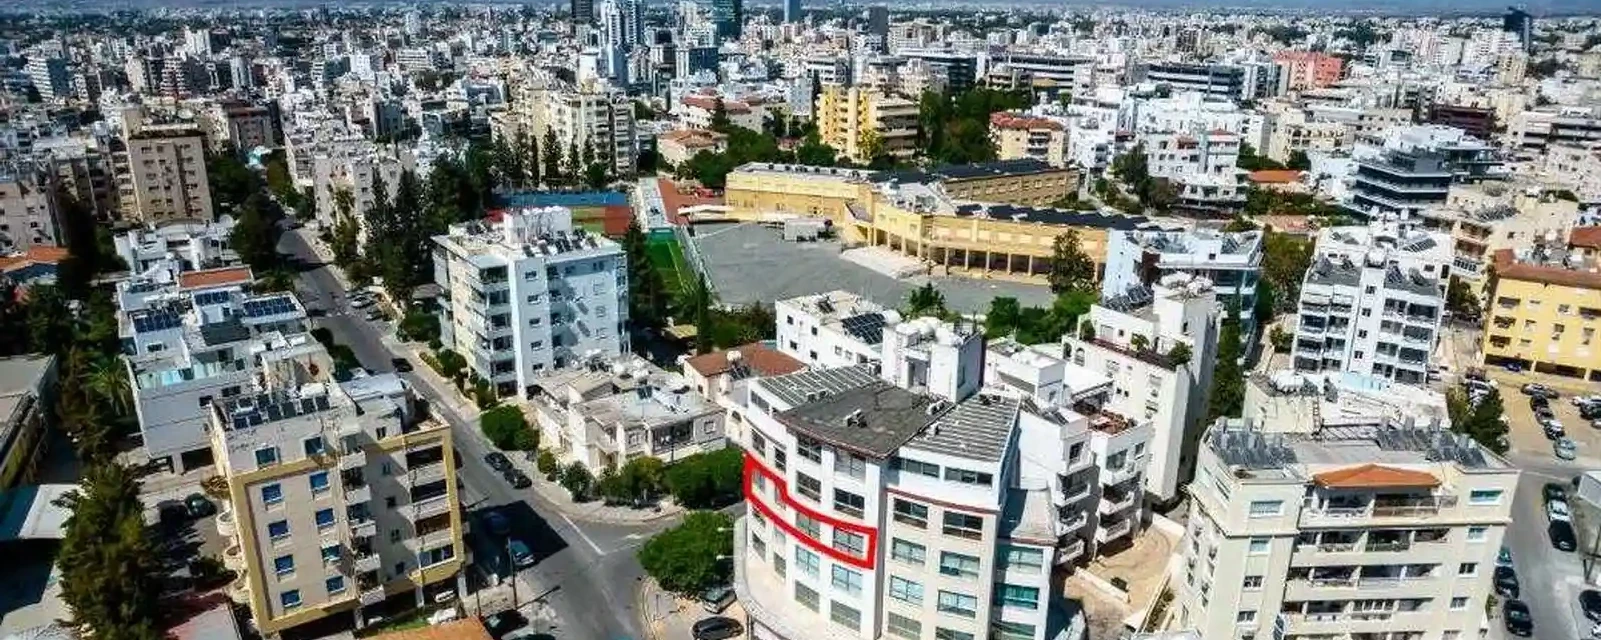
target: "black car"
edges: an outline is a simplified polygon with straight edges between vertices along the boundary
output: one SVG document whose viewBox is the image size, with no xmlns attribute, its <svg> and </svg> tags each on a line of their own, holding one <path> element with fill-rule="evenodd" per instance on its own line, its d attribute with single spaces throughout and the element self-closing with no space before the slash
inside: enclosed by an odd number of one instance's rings
<svg viewBox="0 0 1601 640">
<path fill-rule="evenodd" d="M 1566 521 L 1556 520 L 1549 523 L 1548 533 L 1552 546 L 1558 550 L 1570 552 L 1576 550 L 1576 537 L 1571 525 Z"/>
<path fill-rule="evenodd" d="M 391 363 L 395 371 L 401 373 L 411 373 L 414 369 L 413 365 L 405 358 L 393 358 Z"/>
<path fill-rule="evenodd" d="M 1508 566 L 1497 566 L 1494 570 L 1494 585 L 1497 595 L 1508 598 L 1517 598 L 1520 591 L 1519 581 L 1513 568 Z"/>
<path fill-rule="evenodd" d="M 716 616 L 706 618 L 696 622 L 691 629 L 694 640 L 724 640 L 738 636 L 743 633 L 743 627 L 739 622 L 727 617 Z"/>
<path fill-rule="evenodd" d="M 1586 589 L 1580 592 L 1579 603 L 1586 618 L 1595 622 L 1601 622 L 1601 592 L 1593 589 Z"/>
<path fill-rule="evenodd" d="M 183 502 L 176 500 L 168 500 L 158 503 L 157 510 L 159 521 L 164 524 L 171 525 L 181 525 L 189 519 L 188 509 Z"/>
<path fill-rule="evenodd" d="M 1555 483 L 1546 483 L 1543 487 L 1543 496 L 1545 504 L 1555 501 L 1567 501 L 1568 494 L 1566 489 L 1563 485 Z"/>
<path fill-rule="evenodd" d="M 185 508 L 189 517 L 197 519 L 209 516 L 216 512 L 216 507 L 208 498 L 197 492 L 186 497 L 184 501 Z"/>
<path fill-rule="evenodd" d="M 530 478 L 520 470 L 514 469 L 508 469 L 502 472 L 503 477 L 514 489 L 522 489 L 530 487 L 532 483 Z"/>
<path fill-rule="evenodd" d="M 511 610 L 489 616 L 484 622 L 485 626 L 492 638 L 499 639 L 511 632 L 526 625 L 528 621 L 517 611 Z"/>
<path fill-rule="evenodd" d="M 1507 631 L 1512 634 L 1525 637 L 1532 636 L 1533 623 L 1528 606 L 1524 603 L 1515 599 L 1508 599 L 1503 606 L 1503 615 Z"/>
<path fill-rule="evenodd" d="M 504 472 L 512 468 L 512 464 L 508 458 L 503 454 L 499 452 L 491 452 L 485 456 L 484 460 L 490 467 L 497 471 Z"/>
</svg>

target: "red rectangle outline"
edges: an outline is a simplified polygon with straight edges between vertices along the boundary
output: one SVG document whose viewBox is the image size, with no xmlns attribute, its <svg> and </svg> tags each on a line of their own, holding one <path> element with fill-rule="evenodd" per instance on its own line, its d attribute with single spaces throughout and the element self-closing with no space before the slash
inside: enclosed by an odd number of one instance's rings
<svg viewBox="0 0 1601 640">
<path fill-rule="evenodd" d="M 878 531 L 873 528 L 840 520 L 818 512 L 790 498 L 785 480 L 776 473 L 766 468 L 748 450 L 745 455 L 744 491 L 747 504 L 763 514 L 773 524 L 810 548 L 836 561 L 870 571 L 876 570 Z M 774 487 L 779 500 L 796 511 L 832 527 L 863 535 L 866 540 L 864 557 L 859 558 L 833 548 L 801 531 L 790 522 L 767 505 L 755 491 L 752 478 L 758 473 L 762 474 Z"/>
</svg>

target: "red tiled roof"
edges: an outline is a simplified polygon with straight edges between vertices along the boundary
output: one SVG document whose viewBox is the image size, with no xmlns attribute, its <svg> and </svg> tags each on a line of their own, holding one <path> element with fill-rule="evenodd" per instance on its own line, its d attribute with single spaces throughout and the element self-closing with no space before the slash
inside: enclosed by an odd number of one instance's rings
<svg viewBox="0 0 1601 640">
<path fill-rule="evenodd" d="M 706 377 L 713 377 L 728 371 L 732 366 L 728 354 L 736 352 L 740 354 L 739 360 L 759 375 L 766 376 L 782 375 L 795 372 L 805 368 L 803 363 L 764 344 L 757 342 L 726 350 L 699 355 L 687 360 L 684 364 Z"/>
<path fill-rule="evenodd" d="M 994 127 L 1005 129 L 1046 129 L 1059 130 L 1063 128 L 1061 124 L 1049 119 L 1001 112 L 997 112 L 990 115 L 990 124 Z"/>
<path fill-rule="evenodd" d="M 697 107 L 709 111 L 715 110 L 717 100 L 715 96 L 692 95 L 682 98 L 682 103 L 688 106 Z M 739 114 L 750 113 L 751 109 L 749 105 L 739 101 L 731 101 L 725 100 L 723 104 L 725 111 L 730 114 Z"/>
<path fill-rule="evenodd" d="M 1493 253 L 1493 262 L 1497 278 L 1532 282 L 1586 289 L 1594 289 L 1601 290 L 1601 273 L 1582 271 L 1556 266 L 1550 266 L 1520 262 L 1516 260 L 1511 249 L 1503 249 Z"/>
<path fill-rule="evenodd" d="M 1361 489 L 1417 487 L 1435 487 L 1440 485 L 1440 480 L 1430 473 L 1384 466 L 1369 463 L 1358 466 L 1343 468 L 1314 475 L 1314 482 L 1320 486 L 1328 488 Z"/>
<path fill-rule="evenodd" d="M 469 617 L 464 619 L 410 629 L 370 636 L 368 640 L 492 640 L 491 636 L 477 617 Z"/>
<path fill-rule="evenodd" d="M 68 257 L 69 253 L 66 248 L 53 246 L 35 246 L 22 253 L 9 256 L 0 257 L 0 271 L 8 272 L 20 268 L 35 264 L 56 264 Z"/>
<path fill-rule="evenodd" d="M 245 284 L 253 281 L 253 274 L 250 268 L 245 266 L 236 266 L 186 272 L 179 275 L 179 283 L 180 289 L 190 289 L 231 284 Z"/>
<path fill-rule="evenodd" d="M 1585 227 L 1576 227 L 1571 230 L 1569 241 L 1569 247 L 1592 248 L 1590 249 L 1601 248 L 1601 226 L 1587 226 Z"/>
<path fill-rule="evenodd" d="M 1286 184 L 1298 182 L 1301 172 L 1297 170 L 1283 169 L 1284 170 L 1270 169 L 1251 171 L 1247 177 L 1250 182 L 1261 184 Z"/>
</svg>

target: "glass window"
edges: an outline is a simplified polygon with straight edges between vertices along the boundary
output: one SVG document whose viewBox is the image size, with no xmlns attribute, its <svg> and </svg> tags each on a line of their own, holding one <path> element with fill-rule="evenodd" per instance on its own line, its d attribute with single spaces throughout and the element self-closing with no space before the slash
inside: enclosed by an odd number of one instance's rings
<svg viewBox="0 0 1601 640">
<path fill-rule="evenodd" d="M 321 556 L 326 564 L 327 563 L 337 562 L 340 558 L 341 554 L 341 547 L 338 545 L 331 545 L 321 548 Z"/>
<path fill-rule="evenodd" d="M 1450 609 L 1455 610 L 1462 610 L 1467 608 L 1468 601 L 1468 597 L 1453 597 L 1450 602 Z"/>
<path fill-rule="evenodd" d="M 830 619 L 835 623 L 848 628 L 854 631 L 860 629 L 861 619 L 861 613 L 856 609 L 836 601 L 831 601 L 830 614 Z"/>
<path fill-rule="evenodd" d="M 940 573 L 944 575 L 972 579 L 979 575 L 980 562 L 977 557 L 953 552 L 942 552 L 940 558 Z"/>
<path fill-rule="evenodd" d="M 288 538 L 290 534 L 290 530 L 289 523 L 285 520 L 270 522 L 267 527 L 270 540 L 276 542 Z"/>
<path fill-rule="evenodd" d="M 821 488 L 820 481 L 803 473 L 797 473 L 797 489 L 799 494 L 806 497 L 814 502 L 820 502 L 820 494 Z"/>
<path fill-rule="evenodd" d="M 898 522 L 922 529 L 927 527 L 928 509 L 926 505 L 912 502 L 898 498 L 893 498 L 893 509 L 894 519 Z"/>
<path fill-rule="evenodd" d="M 278 451 L 276 447 L 265 447 L 255 451 L 255 457 L 258 466 L 266 466 L 278 463 Z"/>
<path fill-rule="evenodd" d="M 940 466 L 910 459 L 897 457 L 891 459 L 890 464 L 892 469 L 925 476 L 932 478 L 940 478 Z"/>
<path fill-rule="evenodd" d="M 923 588 L 921 584 L 904 579 L 897 576 L 891 576 L 890 583 L 890 597 L 914 605 L 921 605 L 923 601 Z"/>
<path fill-rule="evenodd" d="M 983 518 L 969 514 L 946 511 L 943 516 L 943 534 L 970 539 L 978 539 L 982 538 Z"/>
<path fill-rule="evenodd" d="M 751 450 L 762 457 L 766 457 L 767 440 L 764 436 L 752 430 L 751 435 Z"/>
<path fill-rule="evenodd" d="M 1477 563 L 1459 563 L 1459 575 L 1464 576 L 1472 576 L 1477 574 Z"/>
<path fill-rule="evenodd" d="M 332 594 L 342 593 L 345 589 L 345 581 L 343 576 L 329 576 L 325 581 L 327 593 Z"/>
<path fill-rule="evenodd" d="M 1488 528 L 1483 526 L 1473 526 L 1468 528 L 1467 533 L 1467 540 L 1475 542 L 1486 540 Z"/>
<path fill-rule="evenodd" d="M 779 448 L 775 448 L 772 456 L 772 460 L 776 469 L 781 472 L 785 471 L 787 468 L 787 454 L 785 450 Z"/>
<path fill-rule="evenodd" d="M 1278 516 L 1282 514 L 1283 510 L 1283 501 L 1277 500 L 1271 501 L 1254 501 L 1250 503 L 1250 507 L 1249 516 L 1253 518 Z"/>
<path fill-rule="evenodd" d="M 1256 610 L 1243 610 L 1237 612 L 1236 620 L 1237 624 L 1247 624 L 1254 623 L 1256 619 Z"/>
<path fill-rule="evenodd" d="M 836 489 L 834 492 L 834 509 L 839 512 L 857 518 L 862 518 L 864 513 L 864 497 L 847 491 Z"/>
<path fill-rule="evenodd" d="M 848 553 L 855 557 L 862 557 L 865 553 L 865 539 L 863 535 L 841 529 L 835 528 L 833 532 L 833 549 Z"/>
<path fill-rule="evenodd" d="M 801 531 L 813 540 L 817 540 L 820 536 L 820 526 L 817 520 L 801 513 L 795 513 L 795 527 Z"/>
<path fill-rule="evenodd" d="M 335 525 L 335 517 L 333 509 L 329 508 L 325 508 L 317 511 L 315 514 L 315 521 L 319 531 L 324 531 Z"/>
<path fill-rule="evenodd" d="M 1470 504 L 1475 505 L 1498 505 L 1501 501 L 1503 490 L 1472 490 L 1470 493 Z"/>
<path fill-rule="evenodd" d="M 977 603 L 976 597 L 960 593 L 941 590 L 938 594 L 937 608 L 940 612 L 968 618 L 976 617 Z"/>
<path fill-rule="evenodd" d="M 1039 608 L 1039 589 L 1032 587 L 1027 587 L 1008 584 L 998 584 L 993 593 L 993 604 L 1000 606 L 1007 606 L 1035 610 Z"/>
<path fill-rule="evenodd" d="M 891 612 L 886 616 L 886 634 L 906 640 L 918 640 L 921 636 L 921 623 L 917 620 Z"/>
<path fill-rule="evenodd" d="M 1266 538 L 1257 537 L 1259 538 L 1251 538 L 1249 541 L 1248 554 L 1255 555 L 1265 554 L 1269 552 L 1270 539 Z"/>
<path fill-rule="evenodd" d="M 285 610 L 289 610 L 297 608 L 302 605 L 300 594 L 298 590 L 289 590 L 281 593 L 280 598 L 281 604 Z"/>
<path fill-rule="evenodd" d="M 321 436 L 315 436 L 305 440 L 303 444 L 306 455 L 311 456 L 320 456 L 326 451 L 326 444 L 324 440 Z"/>
<path fill-rule="evenodd" d="M 819 599 L 816 591 L 797 581 L 795 587 L 795 600 L 807 608 L 815 612 L 819 610 Z"/>
<path fill-rule="evenodd" d="M 1009 622 L 996 620 L 992 622 L 990 630 L 990 640 L 1033 640 L 1036 626 L 1022 623 Z"/>
<path fill-rule="evenodd" d="M 993 478 L 992 474 L 963 469 L 947 467 L 944 471 L 944 476 L 945 480 L 966 484 L 989 486 L 993 486 Z"/>
<path fill-rule="evenodd" d="M 915 565 L 922 566 L 926 559 L 926 548 L 922 545 L 899 539 L 892 539 L 891 551 L 893 560 Z"/>
<path fill-rule="evenodd" d="M 281 486 L 275 483 L 262 487 L 261 492 L 262 500 L 265 505 L 269 507 L 277 505 L 282 503 L 283 499 Z"/>
<path fill-rule="evenodd" d="M 295 569 L 294 559 L 292 555 L 283 555 L 274 559 L 274 568 L 277 575 L 282 576 L 293 573 Z"/>
<path fill-rule="evenodd" d="M 1005 570 L 1033 573 L 1039 573 L 1044 567 L 1045 562 L 1043 550 L 1010 546 L 1005 549 L 1002 561 Z"/>
<path fill-rule="evenodd" d="M 936 627 L 935 640 L 974 640 L 974 634 L 938 627 Z"/>
<path fill-rule="evenodd" d="M 313 494 L 320 494 L 326 492 L 329 488 L 329 473 L 325 471 L 319 471 L 308 475 L 310 488 Z"/>
<path fill-rule="evenodd" d="M 860 572 L 835 564 L 832 568 L 831 584 L 836 589 L 850 595 L 860 595 L 862 584 L 862 576 Z"/>
<path fill-rule="evenodd" d="M 837 451 L 835 456 L 834 463 L 835 472 L 860 480 L 865 478 L 865 471 L 866 459 L 860 456 L 842 451 Z"/>
<path fill-rule="evenodd" d="M 1261 589 L 1263 584 L 1263 577 L 1259 575 L 1251 575 L 1245 577 L 1242 582 L 1242 589 L 1248 591 Z"/>
<path fill-rule="evenodd" d="M 796 564 L 804 574 L 815 577 L 819 574 L 819 560 L 818 555 L 810 551 L 797 546 L 795 550 Z"/>
<path fill-rule="evenodd" d="M 804 437 L 797 437 L 797 451 L 801 457 L 808 459 L 815 463 L 821 463 L 821 445 L 818 441 Z"/>
</svg>

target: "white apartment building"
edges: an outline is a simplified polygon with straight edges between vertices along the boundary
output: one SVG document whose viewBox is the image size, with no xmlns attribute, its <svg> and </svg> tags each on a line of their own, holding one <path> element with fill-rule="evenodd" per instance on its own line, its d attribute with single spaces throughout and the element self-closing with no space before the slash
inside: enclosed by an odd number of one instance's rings
<svg viewBox="0 0 1601 640">
<path fill-rule="evenodd" d="M 441 343 L 464 356 L 473 373 L 490 381 L 501 396 L 522 396 L 545 371 L 583 364 L 597 358 L 613 358 L 627 351 L 628 287 L 626 258 L 619 244 L 573 225 L 571 210 L 563 207 L 506 210 L 499 221 L 454 224 L 446 235 L 435 236 L 434 281 L 443 290 L 440 307 Z"/>
<path fill-rule="evenodd" d="M 327 153 L 314 156 L 312 162 L 312 181 L 316 218 L 326 228 L 333 228 L 343 216 L 351 216 L 357 223 L 359 249 L 365 250 L 368 233 L 367 215 L 378 204 L 380 195 L 374 188 L 381 185 L 385 200 L 393 203 L 402 175 L 408 170 L 415 169 L 415 158 L 409 154 L 385 151 L 364 140 L 355 144 L 330 146 Z"/>
<path fill-rule="evenodd" d="M 1138 133 L 1176 131 L 1226 131 L 1238 135 L 1240 140 L 1262 150 L 1267 136 L 1267 119 L 1263 114 L 1253 111 L 1241 110 L 1233 100 L 1208 99 L 1206 94 L 1199 92 L 1183 92 L 1164 98 L 1140 98 L 1126 97 L 1118 104 L 1118 118 L 1120 127 Z"/>
<path fill-rule="evenodd" d="M 1117 296 L 1136 286 L 1150 287 L 1166 276 L 1179 273 L 1208 278 L 1221 304 L 1236 305 L 1244 339 L 1248 342 L 1255 333 L 1255 310 L 1257 288 L 1263 256 L 1262 233 L 1257 231 L 1230 233 L 1206 229 L 1172 231 L 1158 230 L 1111 231 L 1107 234 L 1106 257 L 1101 290 L 1103 296 Z"/>
<path fill-rule="evenodd" d="M 262 370 L 259 385 L 207 408 L 209 441 L 230 494 L 218 519 L 218 531 L 230 539 L 223 555 L 225 565 L 239 574 L 229 589 L 231 598 L 249 606 L 256 627 L 268 634 L 350 611 L 359 629 L 369 618 L 365 610 L 398 596 L 422 604 L 465 585 L 461 569 L 466 557 L 449 426 L 414 423 L 406 384 L 394 374 L 358 379 L 345 388 L 328 381 L 332 361 L 319 344 L 312 342 L 297 349 L 282 349 Z"/>
<path fill-rule="evenodd" d="M 1411 384 L 1426 383 L 1431 354 L 1439 338 L 1449 272 L 1454 257 L 1453 241 L 1448 233 L 1406 229 L 1394 223 L 1375 222 L 1366 227 L 1335 227 L 1321 230 L 1301 292 L 1293 356 L 1295 371 L 1306 374 L 1335 374 L 1345 372 Z"/>
<path fill-rule="evenodd" d="M 1196 481 L 1189 487 L 1194 506 L 1183 543 L 1184 567 L 1174 600 L 1181 627 L 1197 629 L 1204 638 L 1258 637 L 1441 640 L 1480 637 L 1496 559 L 1511 512 L 1519 471 L 1466 437 L 1438 428 L 1395 423 L 1324 427 L 1310 433 L 1271 433 L 1241 420 L 1220 421 L 1202 440 Z"/>
<path fill-rule="evenodd" d="M 1177 193 L 1176 207 L 1215 210 L 1233 210 L 1245 203 L 1244 171 L 1236 167 L 1241 143 L 1237 134 L 1219 129 L 1192 132 L 1176 131 L 1146 133 L 1140 137 L 1147 159 L 1149 175 L 1155 178 L 1166 178 L 1172 183 Z"/>
<path fill-rule="evenodd" d="M 716 351 L 687 358 L 683 363 L 683 374 L 694 390 L 727 411 L 724 429 L 728 439 L 735 442 L 743 441 L 745 428 L 744 409 L 750 386 L 756 379 L 792 373 L 806 369 L 803 363 L 761 342 L 755 342 L 722 351 Z"/>
<path fill-rule="evenodd" d="M 879 361 L 884 325 L 901 320 L 899 313 L 881 306 L 864 297 L 849 292 L 838 290 L 822 293 L 775 301 L 775 316 L 777 321 L 776 344 L 779 351 L 813 368 L 832 368 Z"/>
<path fill-rule="evenodd" d="M 1083 637 L 1082 618 L 1067 622 L 1051 572 L 1059 543 L 1055 469 L 1020 463 L 1025 430 L 1038 427 L 1041 442 L 1056 437 L 1055 426 L 1042 419 L 1025 425 L 1023 400 L 1015 395 L 982 391 L 983 335 L 924 318 L 886 327 L 879 374 L 866 364 L 758 379 L 750 388 L 745 489 L 749 516 L 739 519 L 735 534 L 735 589 L 747 611 L 752 637 L 766 639 L 899 637 L 907 640 L 995 638 L 1010 640 Z"/>
<path fill-rule="evenodd" d="M 204 269 L 211 269 L 240 264 L 240 259 L 231 246 L 231 234 L 235 224 L 231 217 L 225 216 L 215 222 L 175 221 L 134 228 L 113 238 L 116 255 L 122 258 L 132 273 L 142 274 L 157 270 L 173 274 Z"/>
<path fill-rule="evenodd" d="M 538 391 L 529 399 L 542 442 L 564 463 L 579 462 L 597 476 L 606 468 L 617 468 L 631 460 L 649 456 L 669 464 L 695 454 L 721 449 L 726 445 L 724 408 L 696 391 L 685 376 L 666 371 L 639 357 L 629 355 L 614 359 L 597 358 L 581 367 L 547 373 L 534 379 Z"/>
<path fill-rule="evenodd" d="M 1165 277 L 1153 287 L 1135 287 L 1092 306 L 1081 330 L 1063 338 L 1063 355 L 1069 363 L 1110 377 L 1113 387 L 1102 408 L 1127 419 L 1151 425 L 1149 456 L 1143 461 L 1145 490 L 1158 503 L 1175 500 L 1193 462 L 1193 441 L 1205 414 L 1221 312 L 1215 292 L 1207 279 L 1176 274 Z"/>
</svg>

